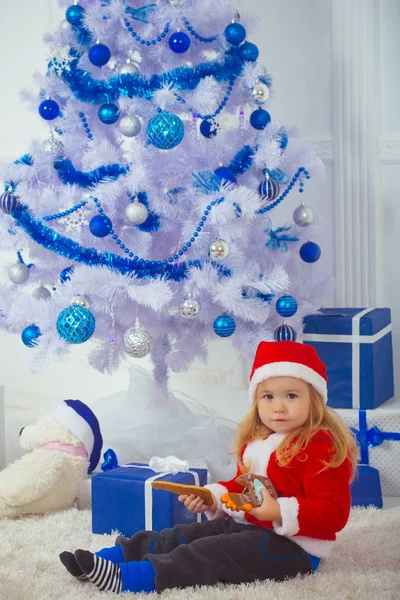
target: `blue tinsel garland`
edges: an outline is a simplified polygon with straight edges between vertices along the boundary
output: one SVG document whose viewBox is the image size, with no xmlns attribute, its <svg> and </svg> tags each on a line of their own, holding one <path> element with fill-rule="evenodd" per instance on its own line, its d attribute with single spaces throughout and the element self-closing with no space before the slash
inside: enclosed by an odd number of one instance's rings
<svg viewBox="0 0 400 600">
<path fill-rule="evenodd" d="M 175 90 L 194 90 L 203 78 L 211 75 L 218 81 L 229 81 L 239 76 L 243 68 L 243 63 L 234 48 L 231 52 L 225 54 L 224 61 L 214 61 L 201 64 L 195 67 L 179 67 L 161 75 L 152 75 L 149 80 L 143 75 L 126 73 L 109 79 L 109 81 L 97 80 L 88 72 L 78 68 L 78 58 L 69 64 L 69 70 L 64 69 L 61 76 L 63 80 L 69 87 L 72 93 L 81 101 L 95 104 L 112 103 L 122 97 L 132 98 L 137 97 L 150 100 L 155 92 L 172 83 Z"/>
<path fill-rule="evenodd" d="M 124 166 L 118 164 L 114 164 L 102 166 L 94 170 L 87 172 L 83 172 L 76 169 L 69 158 L 62 158 L 55 161 L 53 165 L 58 174 L 59 177 L 64 184 L 76 184 L 83 188 L 91 188 L 106 180 L 116 180 L 121 175 L 127 174 L 130 168 L 128 165 Z"/>
<path fill-rule="evenodd" d="M 12 214 L 17 223 L 36 243 L 53 252 L 66 258 L 91 267 L 105 267 L 119 272 L 124 275 L 136 275 L 139 279 L 154 278 L 161 278 L 178 282 L 186 279 L 189 275 L 190 268 L 196 268 L 201 269 L 204 264 L 209 262 L 198 260 L 183 262 L 178 265 L 164 264 L 160 261 L 150 261 L 142 259 L 135 260 L 127 258 L 108 252 L 99 252 L 93 248 L 85 248 L 78 243 L 52 230 L 40 221 L 36 220 L 30 215 L 26 206 L 19 206 Z M 231 270 L 210 262 L 213 266 L 221 276 L 232 276 Z"/>
</svg>

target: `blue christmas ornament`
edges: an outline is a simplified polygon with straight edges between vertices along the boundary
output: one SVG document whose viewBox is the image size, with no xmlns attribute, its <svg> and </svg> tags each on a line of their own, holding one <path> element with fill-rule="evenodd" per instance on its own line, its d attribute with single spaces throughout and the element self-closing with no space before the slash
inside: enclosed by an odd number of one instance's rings
<svg viewBox="0 0 400 600">
<path fill-rule="evenodd" d="M 248 42 L 244 42 L 239 48 L 239 56 L 242 60 L 254 62 L 256 61 L 259 55 L 259 51 L 257 46 L 255 44 Z"/>
<path fill-rule="evenodd" d="M 286 184 L 289 182 L 289 178 L 281 169 L 277 168 L 270 171 L 271 170 L 265 169 L 263 171 L 264 175 L 268 175 L 271 179 L 277 182 L 277 183 Z"/>
<path fill-rule="evenodd" d="M 73 344 L 79 344 L 85 342 L 93 335 L 95 328 L 95 319 L 90 310 L 81 306 L 74 305 L 66 308 L 60 313 L 57 319 L 57 331 L 61 338 L 67 342 Z"/>
<path fill-rule="evenodd" d="M 298 306 L 297 300 L 293 296 L 289 295 L 284 295 L 277 300 L 276 305 L 276 310 L 279 315 L 285 318 L 291 317 L 297 312 Z"/>
<path fill-rule="evenodd" d="M 168 112 L 162 111 L 153 116 L 148 123 L 146 131 L 151 142 L 156 148 L 163 149 L 171 149 L 178 145 L 182 140 L 184 136 L 184 126 L 182 121 L 178 116 Z"/>
<path fill-rule="evenodd" d="M 111 52 L 109 48 L 103 44 L 99 43 L 94 45 L 89 49 L 88 56 L 91 63 L 99 67 L 103 66 L 108 63 L 111 57 Z"/>
<path fill-rule="evenodd" d="M 236 324 L 233 318 L 228 315 L 225 314 L 218 316 L 215 320 L 213 324 L 213 329 L 216 334 L 220 337 L 227 337 L 231 336 L 234 332 L 236 327 Z"/>
<path fill-rule="evenodd" d="M 38 346 L 38 338 L 42 335 L 39 328 L 35 325 L 30 325 L 23 330 L 21 336 L 23 342 L 28 348 L 32 348 Z"/>
<path fill-rule="evenodd" d="M 297 337 L 296 331 L 290 326 L 284 323 L 284 324 L 280 326 L 275 330 L 274 335 L 274 339 L 279 342 L 282 341 L 296 341 Z"/>
<path fill-rule="evenodd" d="M 236 183 L 237 181 L 236 177 L 233 172 L 229 167 L 219 166 L 214 172 L 217 177 L 222 181 L 226 181 Z"/>
<path fill-rule="evenodd" d="M 182 32 L 175 32 L 170 36 L 169 41 L 169 46 L 172 51 L 176 53 L 184 53 L 189 49 L 190 45 L 190 38 L 186 33 Z"/>
<path fill-rule="evenodd" d="M 9 189 L 0 195 L 0 208 L 4 214 L 11 214 L 19 205 L 18 197 L 12 192 Z"/>
<path fill-rule="evenodd" d="M 59 105 L 54 100 L 50 99 L 45 99 L 47 100 L 42 101 L 39 107 L 39 113 L 42 118 L 46 120 L 52 120 L 59 116 Z"/>
<path fill-rule="evenodd" d="M 66 12 L 66 20 L 73 26 L 81 26 L 82 24 L 85 11 L 83 7 L 79 5 L 75 5 L 68 7 L 68 8 Z"/>
<path fill-rule="evenodd" d="M 255 129 L 260 130 L 264 129 L 270 122 L 271 118 L 270 114 L 265 110 L 260 108 L 252 112 L 250 116 L 250 123 Z"/>
<path fill-rule="evenodd" d="M 118 120 L 119 116 L 119 111 L 118 106 L 112 103 L 111 103 L 101 105 L 98 111 L 98 115 L 100 120 L 105 124 L 113 124 Z"/>
<path fill-rule="evenodd" d="M 259 195 L 263 200 L 272 201 L 276 200 L 280 194 L 280 188 L 278 183 L 270 178 L 266 178 L 259 186 Z"/>
<path fill-rule="evenodd" d="M 235 22 L 228 25 L 225 29 L 224 34 L 228 43 L 233 44 L 231 45 L 237 46 L 245 40 L 246 36 L 246 31 L 244 27 L 239 23 Z"/>
<path fill-rule="evenodd" d="M 300 256 L 304 262 L 311 263 L 317 262 L 321 255 L 321 250 L 318 244 L 311 241 L 308 241 L 302 245 L 300 249 Z"/>
<path fill-rule="evenodd" d="M 217 128 L 211 121 L 203 120 L 200 125 L 200 132 L 204 137 L 209 138 L 214 137 L 217 133 Z"/>
<path fill-rule="evenodd" d="M 63 284 L 71 280 L 71 277 L 74 271 L 74 267 L 72 266 L 65 268 L 60 274 L 59 279 L 60 277 L 60 282 Z"/>
<path fill-rule="evenodd" d="M 107 236 L 110 232 L 112 228 L 112 223 L 110 219 L 105 215 L 97 215 L 92 218 L 89 224 L 89 228 L 92 234 L 97 237 L 103 237 Z"/>
</svg>

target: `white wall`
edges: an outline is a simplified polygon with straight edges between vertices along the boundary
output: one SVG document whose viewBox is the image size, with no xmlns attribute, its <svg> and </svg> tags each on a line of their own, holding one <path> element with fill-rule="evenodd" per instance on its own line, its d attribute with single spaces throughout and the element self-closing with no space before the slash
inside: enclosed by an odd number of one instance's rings
<svg viewBox="0 0 400 600">
<path fill-rule="evenodd" d="M 396 265 L 397 235 L 400 213 L 398 201 L 398 178 L 400 174 L 400 87 L 398 73 L 400 6 L 398 0 L 325 0 L 239 0 L 235 3 L 244 10 L 259 12 L 265 21 L 251 38 L 260 48 L 261 60 L 273 76 L 274 99 L 270 107 L 273 114 L 288 126 L 296 125 L 302 137 L 311 141 L 326 165 L 326 180 L 318 185 L 310 181 L 304 200 L 313 206 L 325 231 L 321 263 L 327 271 L 338 278 L 338 287 L 334 296 L 325 303 L 346 301 L 349 306 L 373 302 L 393 308 L 397 351 L 399 357 L 400 323 L 399 288 Z M 45 53 L 41 39 L 43 32 L 63 17 L 54 0 L 20 0 L 7 5 L 7 19 L 0 20 L 0 43 L 3 59 L 0 63 L 2 90 L 0 118 L 0 159 L 11 159 L 24 154 L 28 139 L 45 136 L 45 126 L 38 115 L 30 112 L 19 102 L 18 93 L 22 87 L 29 86 L 33 71 L 45 69 Z M 346 20 L 350 4 L 355 28 L 361 41 L 364 21 L 356 18 L 359 10 L 366 24 L 373 11 L 373 34 L 376 45 L 372 85 L 369 94 L 379 97 L 374 114 L 382 115 L 379 131 L 370 131 L 373 138 L 368 148 L 376 149 L 367 185 L 375 210 L 371 215 L 370 235 L 378 261 L 366 260 L 362 251 L 353 246 L 352 228 L 356 227 L 357 211 L 350 192 L 341 192 L 340 178 L 353 176 L 343 165 L 363 164 L 363 144 L 358 144 L 358 152 L 338 129 L 338 104 L 345 106 L 352 94 L 350 83 L 345 87 L 340 79 L 354 63 L 352 53 L 363 54 L 357 47 L 347 47 L 341 36 L 342 28 L 340 18 Z M 88 399 L 126 388 L 128 381 L 127 365 L 111 377 L 103 376 L 86 366 L 83 348 L 74 349 L 71 358 L 62 364 L 51 364 L 43 374 L 33 375 L 27 370 L 26 361 L 30 351 L 21 345 L 19 339 L 0 332 L 1 353 L 0 380 L 6 387 L 6 399 L 22 400 L 23 393 L 36 393 L 31 402 L 39 403 L 41 398 L 77 397 Z M 188 386 L 189 376 L 175 376 L 171 383 L 203 401 L 208 400 L 199 382 L 215 377 L 220 364 L 235 374 L 236 358 L 224 340 L 215 345 L 208 367 L 208 374 L 195 368 L 190 373 L 200 385 Z M 376 290 L 376 295 L 364 291 L 363 284 L 352 286 L 367 268 L 369 285 Z M 343 265 L 343 255 L 351 263 L 354 251 L 354 265 L 351 280 Z M 353 215 L 344 228 L 339 225 L 347 206 Z M 245 388 L 245 374 L 240 371 L 236 384 Z M 371 108 L 359 99 L 360 107 L 371 112 Z M 344 117 L 352 116 L 351 111 L 343 110 Z"/>
</svg>

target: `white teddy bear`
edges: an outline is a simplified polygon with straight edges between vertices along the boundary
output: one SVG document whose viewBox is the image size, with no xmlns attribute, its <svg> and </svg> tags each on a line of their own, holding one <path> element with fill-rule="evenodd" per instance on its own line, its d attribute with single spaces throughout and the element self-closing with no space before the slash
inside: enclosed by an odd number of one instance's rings
<svg viewBox="0 0 400 600">
<path fill-rule="evenodd" d="M 74 506 L 82 479 L 96 468 L 99 461 L 103 442 L 97 418 L 88 406 L 78 400 L 65 400 L 54 407 L 51 413 L 40 418 L 36 424 L 25 427 L 20 434 L 20 444 L 27 454 L 0 472 L 0 517 L 14 518 L 19 516 L 31 514 L 41 514 L 66 509 Z"/>
</svg>

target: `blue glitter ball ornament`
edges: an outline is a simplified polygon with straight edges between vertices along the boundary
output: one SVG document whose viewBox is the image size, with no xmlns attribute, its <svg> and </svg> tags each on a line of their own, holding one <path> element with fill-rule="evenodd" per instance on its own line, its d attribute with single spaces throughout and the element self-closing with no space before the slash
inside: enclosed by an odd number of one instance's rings
<svg viewBox="0 0 400 600">
<path fill-rule="evenodd" d="M 57 331 L 61 338 L 71 344 L 79 344 L 85 342 L 93 335 L 95 328 L 95 319 L 90 310 L 81 306 L 74 306 L 76 305 L 65 308 L 60 314 L 57 319 Z"/>
<path fill-rule="evenodd" d="M 21 338 L 23 342 L 28 348 L 32 348 L 38 346 L 38 338 L 42 335 L 39 328 L 35 325 L 31 325 L 22 330 Z"/>
<path fill-rule="evenodd" d="M 279 342 L 282 341 L 296 341 L 297 337 L 296 331 L 290 326 L 284 323 L 275 330 L 274 335 L 274 339 Z"/>
<path fill-rule="evenodd" d="M 302 245 L 300 249 L 300 256 L 304 262 L 311 263 L 317 262 L 321 255 L 321 250 L 318 244 L 312 241 L 308 241 Z"/>
<path fill-rule="evenodd" d="M 237 46 L 245 40 L 246 36 L 246 31 L 244 27 L 239 23 L 235 22 L 229 24 L 226 28 L 224 32 L 225 37 L 228 42 L 229 43 L 235 46 Z"/>
<path fill-rule="evenodd" d="M 46 120 L 52 120 L 59 116 L 59 105 L 54 100 L 50 99 L 45 99 L 47 100 L 42 101 L 39 107 L 39 113 L 42 118 Z"/>
<path fill-rule="evenodd" d="M 97 215 L 92 218 L 89 224 L 89 228 L 92 234 L 97 237 L 103 237 L 107 236 L 110 232 L 112 228 L 112 223 L 110 219 L 105 215 Z"/>
<path fill-rule="evenodd" d="M 11 214 L 19 205 L 18 197 L 12 192 L 9 190 L 4 192 L 0 196 L 0 208 L 4 214 Z"/>
<path fill-rule="evenodd" d="M 99 67 L 103 66 L 108 63 L 111 57 L 111 52 L 109 48 L 103 44 L 99 43 L 94 45 L 89 49 L 88 56 L 91 63 Z"/>
<path fill-rule="evenodd" d="M 276 200 L 279 196 L 280 192 L 280 188 L 278 183 L 272 179 L 267 178 L 259 185 L 259 195 L 263 200 L 272 201 Z"/>
<path fill-rule="evenodd" d="M 186 52 L 189 48 L 191 43 L 189 37 L 186 33 L 182 32 L 175 32 L 170 36 L 169 41 L 169 46 L 172 51 L 176 53 L 182 53 Z"/>
<path fill-rule="evenodd" d="M 184 136 L 184 126 L 182 121 L 178 116 L 168 112 L 162 111 L 153 116 L 148 123 L 146 131 L 151 142 L 156 148 L 165 150 L 174 148 L 181 142 Z"/>
<path fill-rule="evenodd" d="M 239 49 L 239 56 L 242 60 L 254 62 L 256 61 L 259 55 L 259 51 L 257 46 L 256 45 L 249 42 L 246 42 L 240 46 Z"/>
<path fill-rule="evenodd" d="M 214 332 L 220 337 L 224 337 L 223 338 L 231 336 L 235 332 L 236 324 L 234 320 L 231 316 L 223 314 L 219 316 L 214 320 L 213 327 Z"/>
<path fill-rule="evenodd" d="M 115 123 L 119 117 L 119 110 L 118 106 L 112 103 L 110 103 L 101 105 L 98 111 L 98 114 L 100 121 L 107 125 Z"/>
<path fill-rule="evenodd" d="M 233 182 L 231 183 L 236 183 L 237 181 L 236 177 L 233 172 L 229 167 L 219 166 L 214 172 L 217 177 L 222 181 Z"/>
<path fill-rule="evenodd" d="M 66 20 L 73 26 L 81 26 L 85 12 L 84 8 L 82 6 L 78 5 L 69 6 L 66 12 Z"/>
<path fill-rule="evenodd" d="M 297 312 L 298 306 L 297 300 L 293 296 L 289 295 L 284 295 L 277 300 L 276 305 L 276 310 L 279 315 L 285 318 L 291 317 Z"/>
<path fill-rule="evenodd" d="M 71 277 L 74 271 L 74 267 L 72 266 L 65 268 L 60 274 L 59 279 L 60 277 L 60 282 L 63 284 L 71 280 Z"/>
<path fill-rule="evenodd" d="M 264 129 L 271 121 L 271 117 L 269 113 L 265 110 L 260 108 L 252 112 L 250 116 L 250 123 L 255 129 L 260 130 Z"/>
<path fill-rule="evenodd" d="M 217 126 L 210 121 L 206 120 L 202 120 L 201 124 L 200 125 L 200 132 L 204 137 L 209 138 L 214 137 L 217 133 Z"/>
</svg>

